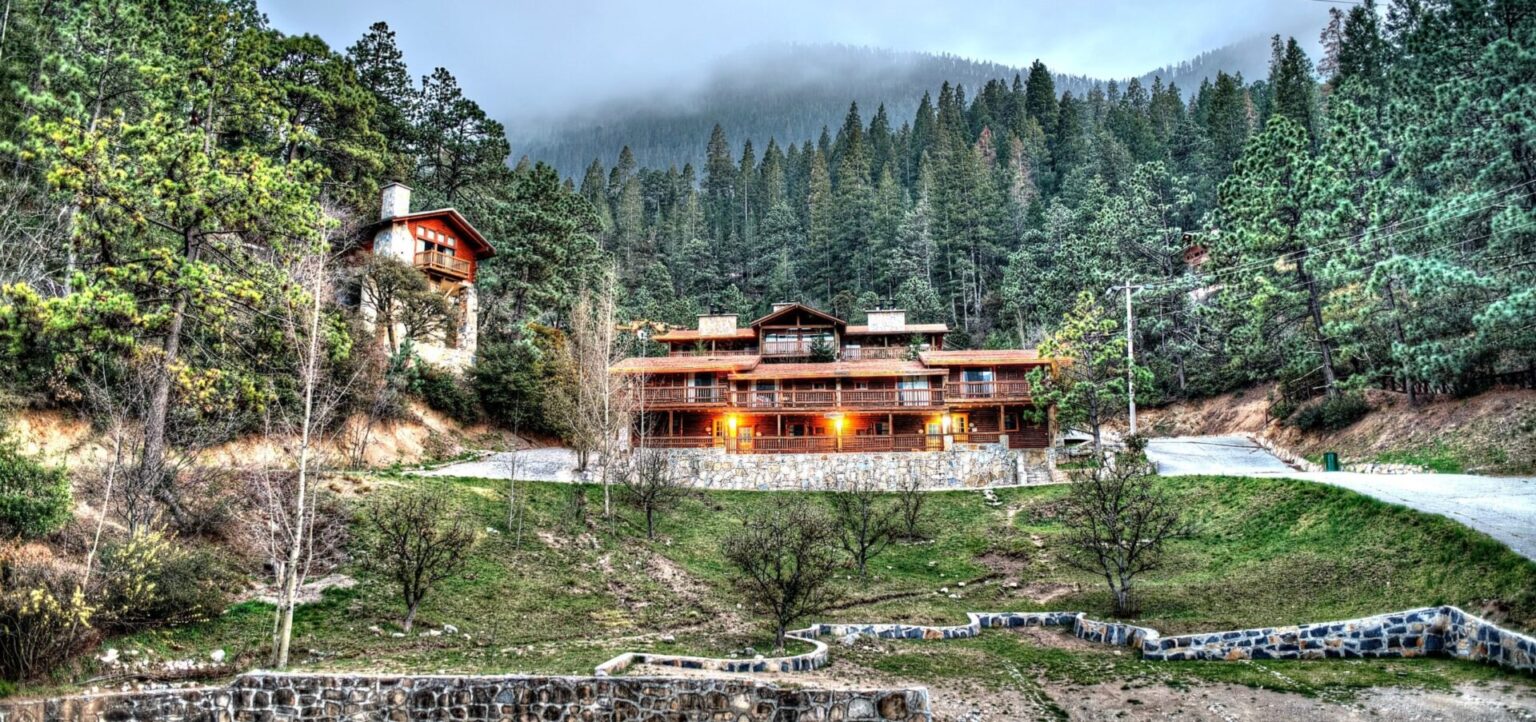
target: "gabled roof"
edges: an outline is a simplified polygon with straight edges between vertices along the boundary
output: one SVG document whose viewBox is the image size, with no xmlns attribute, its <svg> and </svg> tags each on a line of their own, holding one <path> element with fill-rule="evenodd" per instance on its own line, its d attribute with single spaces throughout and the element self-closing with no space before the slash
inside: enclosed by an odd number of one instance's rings
<svg viewBox="0 0 1536 722">
<path fill-rule="evenodd" d="M 920 353 L 919 357 L 924 365 L 939 367 L 952 366 L 1037 364 L 1051 360 L 1041 358 L 1037 350 L 1031 349 L 1000 349 L 998 350 L 975 350 L 929 351 Z"/>
<path fill-rule="evenodd" d="M 737 372 L 749 370 L 759 364 L 759 356 L 736 355 L 734 356 L 716 356 L 634 357 L 625 359 L 610 367 L 610 373 L 628 374 L 711 372 Z"/>
<path fill-rule="evenodd" d="M 454 207 L 443 208 L 410 213 L 380 220 L 371 226 L 369 230 L 402 221 L 415 221 L 431 219 L 440 219 L 446 222 L 474 245 L 476 259 L 490 258 L 495 255 L 495 249 L 483 235 Z"/>
<path fill-rule="evenodd" d="M 792 303 L 784 306 L 762 317 L 751 322 L 751 327 L 756 328 L 770 321 L 793 313 L 797 311 L 803 311 L 815 316 L 819 317 L 836 326 L 847 327 L 846 322 L 818 309 L 799 303 Z"/>
</svg>

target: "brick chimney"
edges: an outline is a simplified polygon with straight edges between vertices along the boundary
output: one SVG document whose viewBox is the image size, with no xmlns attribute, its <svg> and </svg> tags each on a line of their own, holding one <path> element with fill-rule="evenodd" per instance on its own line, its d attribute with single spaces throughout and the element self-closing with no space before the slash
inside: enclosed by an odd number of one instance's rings
<svg viewBox="0 0 1536 722">
<path fill-rule="evenodd" d="M 412 189 L 404 184 L 397 182 L 392 182 L 385 185 L 381 190 L 381 203 L 380 220 L 385 220 L 406 215 L 410 213 L 410 201 Z"/>
</svg>

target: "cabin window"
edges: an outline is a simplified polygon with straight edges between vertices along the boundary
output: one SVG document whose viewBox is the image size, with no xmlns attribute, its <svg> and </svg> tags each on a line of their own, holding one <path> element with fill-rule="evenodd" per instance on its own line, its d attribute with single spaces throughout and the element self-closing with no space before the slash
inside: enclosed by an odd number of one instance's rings
<svg viewBox="0 0 1536 722">
<path fill-rule="evenodd" d="M 1004 418 L 1004 431 L 1016 431 L 1019 427 L 1019 420 L 1017 414 L 1007 414 Z"/>
</svg>

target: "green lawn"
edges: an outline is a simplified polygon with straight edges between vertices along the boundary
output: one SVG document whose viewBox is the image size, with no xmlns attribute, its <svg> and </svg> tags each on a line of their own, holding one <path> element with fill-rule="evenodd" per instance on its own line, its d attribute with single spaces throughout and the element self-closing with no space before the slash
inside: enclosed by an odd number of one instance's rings
<svg viewBox="0 0 1536 722">
<path fill-rule="evenodd" d="M 584 674 L 618 651 L 647 649 L 722 656 L 749 644 L 766 650 L 765 630 L 739 611 L 719 544 L 768 493 L 699 492 L 662 518 L 657 542 L 645 542 L 636 521 L 620 520 L 612 535 L 598 522 L 603 494 L 594 486 L 528 483 L 529 516 L 520 547 L 505 525 L 504 481 L 449 479 L 487 529 L 464 574 L 426 598 L 415 635 L 392 637 L 402 610 L 387 586 L 357 570 L 361 584 L 301 609 L 295 624 L 296 665 L 311 670 Z M 1448 602 L 1477 613 L 1488 605 L 1504 610 L 1512 627 L 1536 628 L 1536 566 L 1488 538 L 1443 518 L 1391 506 L 1336 488 L 1289 480 L 1206 477 L 1161 480 L 1182 497 L 1196 534 L 1175 544 L 1164 568 L 1145 576 L 1143 623 L 1169 633 L 1330 620 Z M 1110 605 L 1100 580 L 1059 564 L 1054 549 L 1063 530 L 1056 518 L 1063 487 L 998 490 L 1002 506 L 990 507 L 979 492 L 936 492 L 929 501 L 931 542 L 896 545 L 871 563 L 871 580 L 847 582 L 847 602 L 822 620 L 960 623 L 966 610 L 1080 610 L 1104 617 Z M 1147 663 L 1111 650 L 1042 649 L 997 632 L 960 642 L 899 644 L 900 653 L 855 660 L 876 668 L 915 674 L 952 675 L 950 661 L 978 656 L 1084 683 L 1107 676 L 1149 676 L 1166 681 L 1203 678 L 1275 686 L 1277 677 L 1264 669 L 1282 668 L 1294 691 L 1385 683 L 1435 685 L 1454 679 L 1510 676 L 1488 667 L 1438 660 L 1225 665 Z M 110 640 L 109 645 L 165 658 L 204 657 L 218 647 L 252 667 L 265 663 L 272 608 L 247 602 L 209 623 Z M 572 514 L 576 494 L 586 495 L 586 524 Z M 420 636 L 445 624 L 459 628 L 456 636 Z M 1001 672 L 961 663 L 963 674 L 991 675 Z"/>
</svg>

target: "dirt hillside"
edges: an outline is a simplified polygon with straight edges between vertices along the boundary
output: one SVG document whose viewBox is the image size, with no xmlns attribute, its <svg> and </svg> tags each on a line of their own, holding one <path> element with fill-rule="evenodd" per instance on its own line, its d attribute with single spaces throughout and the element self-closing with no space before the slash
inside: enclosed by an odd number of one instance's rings
<svg viewBox="0 0 1536 722">
<path fill-rule="evenodd" d="M 512 442 L 512 435 L 483 424 L 463 425 L 423 405 L 413 403 L 410 408 L 412 419 L 405 421 L 378 421 L 370 431 L 363 458 L 367 465 L 377 467 L 395 464 L 419 464 L 457 456 L 467 449 L 502 449 Z M 62 411 L 23 410 L 5 419 L 5 425 L 21 441 L 25 452 L 42 454 L 51 461 L 72 466 L 100 463 L 110 458 L 111 442 L 85 419 Z M 283 457 L 292 457 L 297 451 L 295 439 L 249 436 L 206 449 L 201 455 L 204 463 L 217 466 L 261 463 Z M 336 436 L 330 450 L 345 457 L 349 455 L 350 446 L 359 435 L 363 419 L 349 419 L 344 431 Z"/>
<path fill-rule="evenodd" d="M 1272 386 L 1261 386 L 1210 398 L 1139 410 L 1140 421 L 1149 432 L 1157 436 L 1256 433 L 1312 458 L 1326 451 L 1338 451 L 1346 463 L 1388 461 L 1425 465 L 1443 471 L 1521 475 L 1536 474 L 1536 390 L 1495 390 L 1464 399 L 1440 399 L 1411 406 L 1403 393 L 1368 391 L 1366 397 L 1373 411 L 1345 429 L 1329 432 L 1305 432 L 1271 418 L 1268 413 L 1274 397 Z"/>
</svg>

